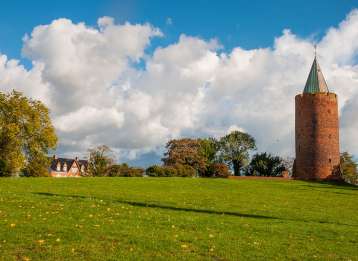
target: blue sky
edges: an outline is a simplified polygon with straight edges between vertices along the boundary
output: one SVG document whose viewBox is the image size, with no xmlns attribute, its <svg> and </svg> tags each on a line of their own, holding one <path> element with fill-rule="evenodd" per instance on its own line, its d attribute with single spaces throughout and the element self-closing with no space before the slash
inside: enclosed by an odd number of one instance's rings
<svg viewBox="0 0 358 261">
<path fill-rule="evenodd" d="M 177 40 L 181 33 L 194 36 L 198 36 L 205 39 L 218 38 L 223 47 L 228 50 L 235 46 L 240 46 L 246 49 L 271 46 L 273 42 L 274 37 L 279 36 L 284 28 L 289 28 L 296 34 L 303 37 L 309 37 L 320 38 L 327 28 L 340 22 L 351 9 L 358 6 L 357 0 L 303 1 L 289 1 L 285 0 L 269 1 L 253 0 L 249 1 L 231 0 L 226 1 L 202 0 L 191 1 L 187 0 L 175 1 L 151 0 L 152 1 L 122 0 L 113 1 L 107 0 L 65 0 L 35 1 L 5 0 L 1 2 L 0 15 L 0 52 L 6 54 L 11 58 L 21 58 L 22 37 L 27 33 L 31 32 L 34 27 L 40 24 L 47 24 L 55 19 L 63 17 L 68 18 L 75 22 L 84 22 L 89 25 L 95 26 L 98 18 L 102 16 L 111 16 L 121 23 L 128 21 L 132 23 L 150 23 L 163 31 L 166 37 L 155 39 L 150 48 L 158 46 L 164 46 Z"/>
</svg>

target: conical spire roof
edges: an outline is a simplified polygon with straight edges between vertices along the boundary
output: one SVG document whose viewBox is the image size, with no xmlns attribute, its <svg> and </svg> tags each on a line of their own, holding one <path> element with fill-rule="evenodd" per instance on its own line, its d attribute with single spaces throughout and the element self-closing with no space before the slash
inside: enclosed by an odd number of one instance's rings
<svg viewBox="0 0 358 261">
<path fill-rule="evenodd" d="M 309 75 L 305 85 L 304 91 L 302 92 L 307 93 L 318 93 L 322 92 L 325 93 L 329 92 L 327 85 L 322 72 L 315 56 Z"/>
</svg>

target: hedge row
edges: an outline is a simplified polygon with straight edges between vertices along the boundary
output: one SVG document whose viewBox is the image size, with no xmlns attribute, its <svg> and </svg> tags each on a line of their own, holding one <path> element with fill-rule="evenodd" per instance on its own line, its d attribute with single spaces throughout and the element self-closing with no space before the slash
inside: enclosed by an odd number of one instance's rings
<svg viewBox="0 0 358 261">
<path fill-rule="evenodd" d="M 140 168 L 129 167 L 127 164 L 122 164 L 120 165 L 113 165 L 108 168 L 106 177 L 107 176 L 110 177 L 142 177 L 144 173 L 144 169 Z"/>
<path fill-rule="evenodd" d="M 178 164 L 170 166 L 163 166 L 155 165 L 148 167 L 145 171 L 145 175 L 152 177 L 193 177 L 197 175 L 204 177 L 212 177 L 225 178 L 230 175 L 228 167 L 224 164 L 220 163 L 216 163 L 209 165 L 204 173 L 200 173 L 192 167 L 188 165 L 182 165 Z M 108 168 L 105 176 L 110 177 L 142 177 L 144 173 L 144 169 L 131 167 L 124 163 L 119 165 L 113 165 Z"/>
<path fill-rule="evenodd" d="M 146 169 L 146 175 L 152 177 L 191 177 L 196 176 L 196 170 L 190 166 L 185 165 L 165 166 L 153 165 Z"/>
<path fill-rule="evenodd" d="M 179 165 L 179 164 L 171 166 L 165 166 L 153 165 L 146 169 L 146 175 L 152 177 L 193 177 L 197 175 L 197 174 L 203 177 L 218 177 L 225 178 L 229 176 L 230 174 L 228 167 L 224 164 L 218 163 L 213 164 L 209 165 L 204 173 L 198 173 L 193 167 L 186 165 Z"/>
</svg>

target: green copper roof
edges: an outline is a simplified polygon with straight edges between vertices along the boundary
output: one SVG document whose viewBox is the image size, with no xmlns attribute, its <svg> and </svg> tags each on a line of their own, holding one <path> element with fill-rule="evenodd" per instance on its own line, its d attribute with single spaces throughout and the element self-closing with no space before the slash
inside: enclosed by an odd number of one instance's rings
<svg viewBox="0 0 358 261">
<path fill-rule="evenodd" d="M 306 93 L 314 93 L 325 92 L 329 92 L 327 85 L 319 65 L 315 56 L 312 66 L 303 92 Z"/>
</svg>

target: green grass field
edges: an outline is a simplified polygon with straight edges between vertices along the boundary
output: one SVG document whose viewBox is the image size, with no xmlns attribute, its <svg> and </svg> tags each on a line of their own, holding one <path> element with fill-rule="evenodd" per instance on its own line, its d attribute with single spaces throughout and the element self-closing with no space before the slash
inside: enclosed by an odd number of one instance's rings
<svg viewBox="0 0 358 261">
<path fill-rule="evenodd" d="M 0 260 L 260 260 L 358 260 L 358 188 L 347 186 L 295 181 L 273 180 L 247 180 L 168 178 L 81 178 L 77 179 L 31 178 L 20 179 L 0 179 Z"/>
</svg>

